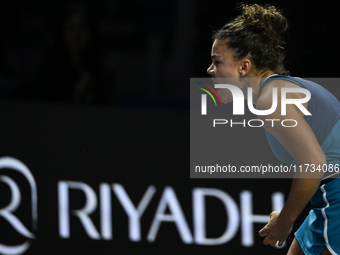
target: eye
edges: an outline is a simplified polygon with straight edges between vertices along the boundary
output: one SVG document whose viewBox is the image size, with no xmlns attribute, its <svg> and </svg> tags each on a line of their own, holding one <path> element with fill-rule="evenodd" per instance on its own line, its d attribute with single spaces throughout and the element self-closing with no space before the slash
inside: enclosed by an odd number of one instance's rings
<svg viewBox="0 0 340 255">
<path fill-rule="evenodd" d="M 221 63 L 222 62 L 216 61 L 214 61 L 214 65 L 217 65 Z"/>
</svg>

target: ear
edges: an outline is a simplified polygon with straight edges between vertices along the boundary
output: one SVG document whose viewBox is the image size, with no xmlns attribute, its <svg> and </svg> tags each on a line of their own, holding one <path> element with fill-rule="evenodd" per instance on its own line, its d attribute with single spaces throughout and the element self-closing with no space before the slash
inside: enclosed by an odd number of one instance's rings
<svg viewBox="0 0 340 255">
<path fill-rule="evenodd" d="M 241 60 L 239 68 L 239 73 L 241 77 L 245 77 L 249 72 L 251 67 L 251 61 L 248 59 L 245 59 Z"/>
</svg>

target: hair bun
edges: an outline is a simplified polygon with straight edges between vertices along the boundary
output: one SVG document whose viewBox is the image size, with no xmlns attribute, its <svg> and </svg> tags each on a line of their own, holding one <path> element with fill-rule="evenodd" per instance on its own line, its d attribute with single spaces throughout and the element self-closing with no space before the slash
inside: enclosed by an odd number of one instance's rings
<svg viewBox="0 0 340 255">
<path fill-rule="evenodd" d="M 254 32 L 262 33 L 265 37 L 270 38 L 276 37 L 275 35 L 279 36 L 287 29 L 288 25 L 287 21 L 281 13 L 273 6 L 265 5 L 267 6 L 261 6 L 257 4 L 252 5 L 248 5 L 242 4 L 241 7 L 242 8 L 241 21 L 244 23 L 245 27 Z"/>
<path fill-rule="evenodd" d="M 226 24 L 220 29 L 214 33 L 213 40 L 225 40 L 227 48 L 233 51 L 235 60 L 239 60 L 243 58 L 248 58 L 252 61 L 254 70 L 264 71 L 265 70 L 270 70 L 278 74 L 286 75 L 290 73 L 284 69 L 284 63 L 284 42 L 282 38 L 282 34 L 287 28 L 287 22 L 283 15 L 273 6 L 265 5 L 264 7 L 257 4 L 251 5 L 240 4 L 241 14 Z"/>
</svg>

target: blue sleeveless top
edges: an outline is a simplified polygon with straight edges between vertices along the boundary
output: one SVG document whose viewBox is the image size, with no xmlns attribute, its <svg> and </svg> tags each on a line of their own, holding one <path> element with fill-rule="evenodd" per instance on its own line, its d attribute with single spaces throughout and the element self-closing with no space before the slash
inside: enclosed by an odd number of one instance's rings
<svg viewBox="0 0 340 255">
<path fill-rule="evenodd" d="M 304 118 L 311 128 L 315 135 L 318 142 L 325 154 L 328 164 L 339 164 L 339 168 L 340 166 L 340 103 L 334 95 L 318 84 L 311 81 L 295 77 L 280 75 L 274 75 L 267 78 L 262 84 L 261 89 L 270 81 L 278 79 L 286 80 L 294 83 L 310 91 L 311 95 L 311 99 L 308 103 L 308 111 L 313 115 L 305 115 Z M 272 134 L 266 130 L 267 139 L 273 152 L 278 159 L 286 163 L 295 165 L 296 163 L 294 159 Z M 326 173 L 323 179 L 324 179 L 335 173 Z"/>
</svg>

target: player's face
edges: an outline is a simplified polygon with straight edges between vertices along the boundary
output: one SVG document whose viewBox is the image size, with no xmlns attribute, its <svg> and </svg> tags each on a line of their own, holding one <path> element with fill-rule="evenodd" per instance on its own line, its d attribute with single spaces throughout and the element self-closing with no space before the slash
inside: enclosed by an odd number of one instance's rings
<svg viewBox="0 0 340 255">
<path fill-rule="evenodd" d="M 208 74 L 212 75 L 212 79 L 216 82 L 216 78 L 239 78 L 240 76 L 239 72 L 238 71 L 238 66 L 233 57 L 233 51 L 229 49 L 228 48 L 226 44 L 225 40 L 215 40 L 213 44 L 211 54 L 212 62 L 211 66 L 207 69 Z"/>
</svg>

